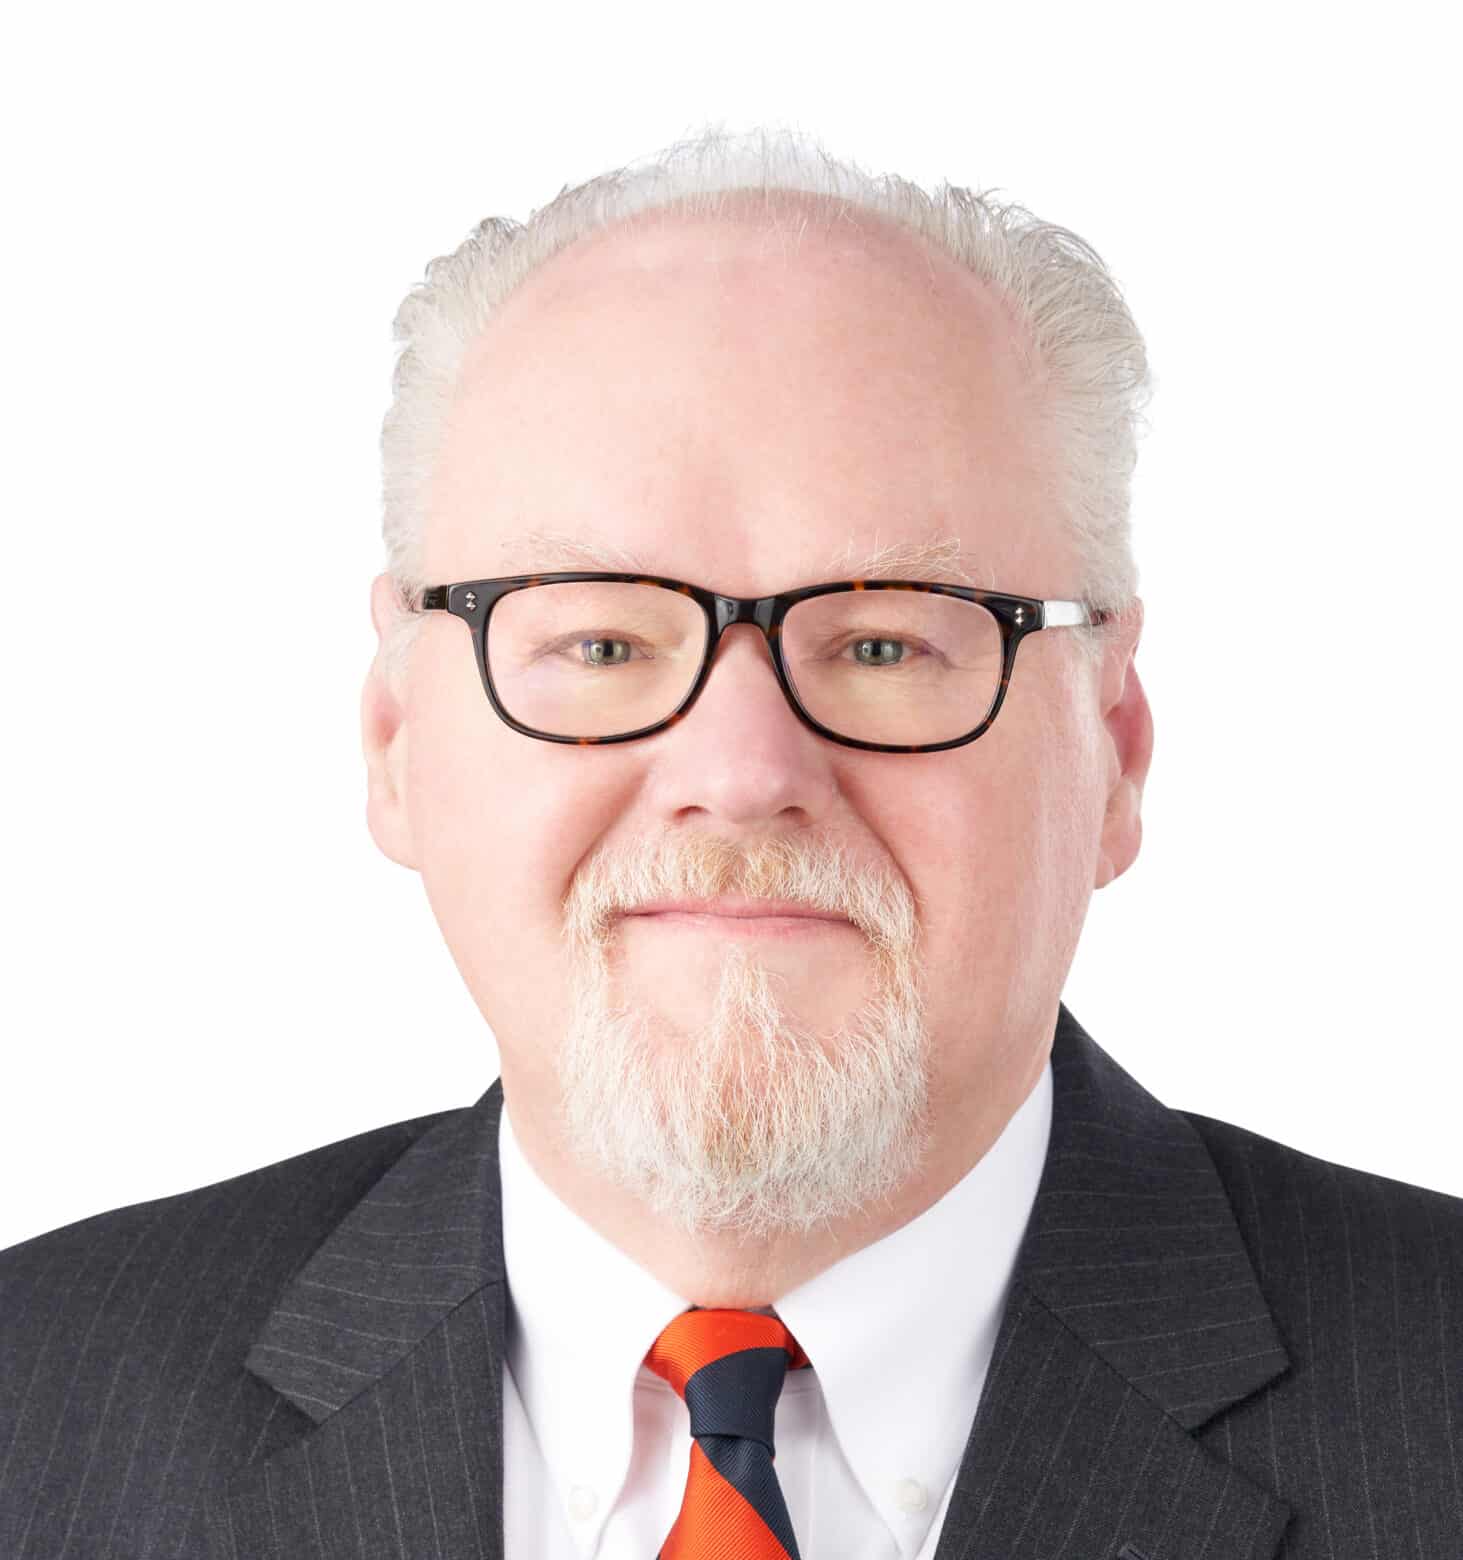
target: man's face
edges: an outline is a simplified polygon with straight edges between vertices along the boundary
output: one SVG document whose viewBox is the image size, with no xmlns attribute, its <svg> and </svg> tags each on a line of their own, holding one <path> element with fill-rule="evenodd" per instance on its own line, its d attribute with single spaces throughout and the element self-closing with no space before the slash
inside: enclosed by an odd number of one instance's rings
<svg viewBox="0 0 1463 1560">
<path fill-rule="evenodd" d="M 803 1230 L 901 1186 L 1002 1100 L 1002 1083 L 1033 1079 L 1031 1045 L 1046 1042 L 1092 889 L 1126 868 L 1137 848 L 1136 809 L 1111 806 L 1127 762 L 1112 713 L 1137 626 L 1094 671 L 1063 630 L 1027 638 L 998 720 L 978 742 L 943 752 L 898 755 L 839 747 L 801 724 L 784 700 L 759 629 L 728 630 L 698 702 L 680 723 L 645 740 L 587 748 L 532 740 L 500 723 L 484 696 L 465 624 L 431 613 L 422 631 L 370 817 L 383 850 L 419 870 L 453 957 L 499 1043 L 505 1093 L 519 1130 L 690 1230 Z M 841 576 L 831 560 L 952 536 L 979 584 L 1038 597 L 1076 597 L 1081 582 L 1050 497 L 1057 453 L 1043 444 L 1033 411 L 1041 392 L 1007 316 L 975 277 L 912 239 L 864 222 L 819 235 L 791 211 L 774 231 L 757 219 L 631 222 L 569 248 L 527 280 L 470 350 L 436 477 L 425 548 L 431 583 L 590 565 L 514 539 L 533 531 L 634 555 L 648 571 L 751 597 Z M 794 900 L 832 918 L 803 924 L 630 914 L 653 900 L 733 896 Z"/>
</svg>

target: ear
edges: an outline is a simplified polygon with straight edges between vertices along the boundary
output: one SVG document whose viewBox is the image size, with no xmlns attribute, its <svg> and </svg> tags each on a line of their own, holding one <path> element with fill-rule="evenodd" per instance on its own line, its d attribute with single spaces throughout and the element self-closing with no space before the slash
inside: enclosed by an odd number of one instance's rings
<svg viewBox="0 0 1463 1560">
<path fill-rule="evenodd" d="M 377 651 L 363 689 L 361 709 L 362 741 L 368 776 L 367 822 L 374 841 L 389 859 L 414 870 L 417 864 L 407 804 L 406 773 L 408 730 L 402 690 L 394 686 L 387 674 L 384 653 L 394 624 L 405 610 L 389 573 L 382 573 L 373 580 L 370 599 L 372 620 L 378 635 Z"/>
<path fill-rule="evenodd" d="M 1152 757 L 1153 718 L 1133 661 L 1143 622 L 1143 603 L 1136 598 L 1120 619 L 1120 627 L 1104 653 L 1100 674 L 1101 713 L 1111 753 L 1110 783 L 1101 835 L 1095 889 L 1104 887 L 1132 866 L 1141 845 L 1141 797 Z"/>
</svg>

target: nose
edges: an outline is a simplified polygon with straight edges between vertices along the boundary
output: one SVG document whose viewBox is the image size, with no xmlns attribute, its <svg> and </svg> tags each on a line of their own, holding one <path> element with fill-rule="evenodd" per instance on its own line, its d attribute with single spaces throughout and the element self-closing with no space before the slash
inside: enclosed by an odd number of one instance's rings
<svg viewBox="0 0 1463 1560">
<path fill-rule="evenodd" d="M 739 697 L 745 698 L 749 689 L 762 689 L 761 698 L 779 703 L 791 718 L 796 719 L 779 681 L 771 647 L 763 631 L 755 624 L 743 623 L 728 627 L 723 631 L 694 713 L 712 698 L 715 689 L 719 698 L 729 697 L 725 690 L 729 684 L 742 691 Z"/>
<path fill-rule="evenodd" d="M 740 624 L 724 632 L 697 700 L 670 732 L 648 775 L 652 801 L 671 819 L 693 812 L 733 835 L 777 829 L 827 816 L 837 794 L 833 755 L 818 734 L 804 725 L 783 695 L 764 635 L 756 624 Z"/>
</svg>

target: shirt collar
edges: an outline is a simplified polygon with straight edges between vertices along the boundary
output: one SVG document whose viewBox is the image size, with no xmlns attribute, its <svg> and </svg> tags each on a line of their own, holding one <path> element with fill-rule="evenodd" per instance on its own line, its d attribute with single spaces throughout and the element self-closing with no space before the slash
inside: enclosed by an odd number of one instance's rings
<svg viewBox="0 0 1463 1560">
<path fill-rule="evenodd" d="M 959 1466 L 992 1352 L 1016 1259 L 1045 1161 L 1051 1122 L 1051 1063 L 983 1158 L 935 1203 L 899 1229 L 849 1255 L 777 1299 L 774 1308 L 812 1361 L 839 1447 L 871 1503 L 897 1532 L 899 1521 L 886 1489 L 887 1425 L 906 1426 L 901 1462 L 932 1491 L 943 1491 Z M 658 1381 L 642 1362 L 659 1332 L 691 1303 L 651 1275 L 564 1204 L 529 1165 L 513 1131 L 505 1095 L 499 1134 L 504 1256 L 509 1290 L 508 1365 L 561 1503 L 575 1483 L 587 1483 L 617 1499 L 631 1464 L 636 1379 Z M 571 1405 L 585 1401 L 614 1405 L 610 1434 L 599 1415 L 575 1414 Z"/>
<path fill-rule="evenodd" d="M 888 1478 L 890 1425 L 900 1425 L 900 1463 L 938 1498 L 958 1469 L 990 1361 L 1017 1256 L 1045 1161 L 1051 1121 L 1052 1079 L 1049 1061 L 1031 1092 L 983 1158 L 937 1201 L 904 1226 L 849 1255 L 777 1300 L 776 1311 L 804 1349 L 818 1377 L 834 1434 L 867 1497 L 896 1533 L 908 1530 L 908 1519 L 892 1504 Z"/>
<path fill-rule="evenodd" d="M 629 1471 L 634 1431 L 634 1384 L 641 1371 L 658 1382 L 642 1361 L 661 1330 L 690 1304 L 596 1231 L 554 1193 L 528 1162 L 514 1134 L 506 1092 L 499 1127 L 503 1248 L 509 1298 L 507 1321 L 507 1364 L 563 1510 L 573 1485 L 584 1484 L 608 1496 L 600 1521 L 617 1498 Z M 573 1411 L 585 1403 L 604 1405 L 591 1414 Z"/>
</svg>

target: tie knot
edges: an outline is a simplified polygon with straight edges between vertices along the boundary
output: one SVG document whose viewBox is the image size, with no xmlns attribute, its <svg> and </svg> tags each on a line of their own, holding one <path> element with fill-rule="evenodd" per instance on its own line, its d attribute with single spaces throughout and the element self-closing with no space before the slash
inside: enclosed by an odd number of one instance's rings
<svg viewBox="0 0 1463 1560">
<path fill-rule="evenodd" d="M 780 1318 L 739 1309 L 687 1309 L 663 1329 L 646 1355 L 645 1364 L 672 1386 L 690 1410 L 692 1436 L 733 1435 L 760 1441 L 773 1452 L 773 1416 L 787 1370 L 809 1366 L 810 1361 Z"/>
</svg>

